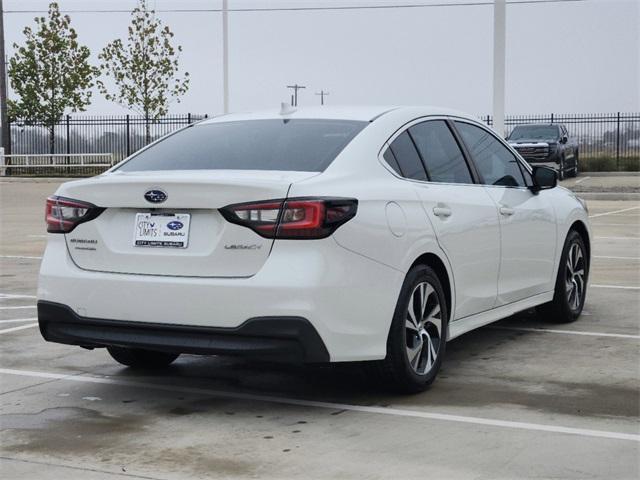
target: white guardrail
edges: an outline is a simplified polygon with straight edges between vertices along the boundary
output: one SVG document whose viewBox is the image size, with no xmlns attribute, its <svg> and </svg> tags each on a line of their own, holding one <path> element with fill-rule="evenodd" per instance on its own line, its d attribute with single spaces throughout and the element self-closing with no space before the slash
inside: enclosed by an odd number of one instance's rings
<svg viewBox="0 0 640 480">
<path fill-rule="evenodd" d="M 61 169 L 73 169 L 92 168 L 102 168 L 105 170 L 114 165 L 113 153 L 91 153 L 69 154 L 19 154 L 5 155 L 0 148 L 0 176 L 5 176 L 8 169 L 26 169 L 26 171 L 36 169 L 40 172 L 44 169 L 50 169 L 54 170 Z"/>
</svg>

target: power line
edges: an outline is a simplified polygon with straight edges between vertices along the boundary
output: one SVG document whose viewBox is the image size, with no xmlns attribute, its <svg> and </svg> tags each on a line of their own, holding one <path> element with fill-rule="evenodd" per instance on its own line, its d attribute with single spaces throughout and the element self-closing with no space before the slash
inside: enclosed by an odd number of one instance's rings
<svg viewBox="0 0 640 480">
<path fill-rule="evenodd" d="M 321 105 L 324 105 L 324 98 L 330 94 L 328 91 L 321 90 L 320 92 L 314 94 L 320 96 L 321 100 Z"/>
<path fill-rule="evenodd" d="M 307 88 L 305 87 L 307 86 L 298 85 L 297 83 L 293 85 L 287 85 L 286 88 L 294 90 L 294 94 L 292 96 L 292 106 L 297 106 L 298 104 L 298 90 Z"/>
<path fill-rule="evenodd" d="M 439 7 L 454 7 L 485 6 L 494 5 L 493 0 L 486 0 L 475 2 L 471 1 L 452 3 L 413 3 L 390 5 L 355 5 L 333 6 L 301 7 L 280 7 L 258 8 L 229 8 L 227 12 L 285 12 L 308 11 L 338 11 L 361 10 L 382 10 Z M 512 5 L 549 4 L 572 3 L 582 3 L 594 0 L 512 0 L 505 3 Z M 175 8 L 173 9 L 159 9 L 154 11 L 160 13 L 183 13 L 222 12 L 223 8 Z M 60 9 L 65 13 L 131 13 L 131 9 L 98 9 L 90 10 L 86 9 L 64 10 Z M 47 12 L 47 10 L 5 10 L 4 14 L 20 14 L 33 13 L 38 14 Z"/>
</svg>

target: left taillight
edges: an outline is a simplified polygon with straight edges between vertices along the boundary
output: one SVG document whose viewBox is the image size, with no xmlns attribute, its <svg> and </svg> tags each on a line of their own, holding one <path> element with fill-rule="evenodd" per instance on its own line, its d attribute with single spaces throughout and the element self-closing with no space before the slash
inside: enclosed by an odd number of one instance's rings
<svg viewBox="0 0 640 480">
<path fill-rule="evenodd" d="M 52 196 L 46 199 L 45 218 L 48 233 L 69 233 L 78 225 L 93 219 L 97 217 L 104 209 L 89 203 L 77 200 L 56 196 Z"/>
<path fill-rule="evenodd" d="M 356 199 L 346 198 L 291 198 L 230 205 L 219 210 L 227 221 L 247 227 L 266 238 L 287 239 L 319 239 L 328 237 L 339 227 L 355 216 L 358 203 Z"/>
</svg>

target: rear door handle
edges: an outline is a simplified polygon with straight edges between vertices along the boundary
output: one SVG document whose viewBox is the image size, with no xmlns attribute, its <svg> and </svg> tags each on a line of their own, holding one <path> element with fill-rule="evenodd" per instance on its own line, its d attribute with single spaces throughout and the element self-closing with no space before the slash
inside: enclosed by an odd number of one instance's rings
<svg viewBox="0 0 640 480">
<path fill-rule="evenodd" d="M 506 207 L 500 207 L 499 212 L 500 210 L 500 214 L 506 216 L 510 216 L 514 214 L 515 212 L 516 211 L 512 208 Z"/>
<path fill-rule="evenodd" d="M 433 210 L 434 215 L 435 215 L 442 218 L 448 218 L 452 213 L 449 207 L 434 207 Z"/>
</svg>

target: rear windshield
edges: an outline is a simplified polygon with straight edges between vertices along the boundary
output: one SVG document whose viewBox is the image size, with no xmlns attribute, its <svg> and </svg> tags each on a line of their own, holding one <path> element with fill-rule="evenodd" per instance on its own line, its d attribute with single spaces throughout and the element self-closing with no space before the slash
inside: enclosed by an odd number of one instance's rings
<svg viewBox="0 0 640 480">
<path fill-rule="evenodd" d="M 135 156 L 117 169 L 121 171 L 188 170 L 214 169 L 297 171 L 319 172 L 324 171 L 342 150 L 369 122 L 358 121 L 326 120 L 290 120 L 270 119 L 262 120 L 236 121 L 197 125 L 171 135 Z"/>
<path fill-rule="evenodd" d="M 531 140 L 542 139 L 557 139 L 559 136 L 559 131 L 557 126 L 541 125 L 536 126 L 519 126 L 515 127 L 508 140 L 533 139 Z"/>
</svg>

